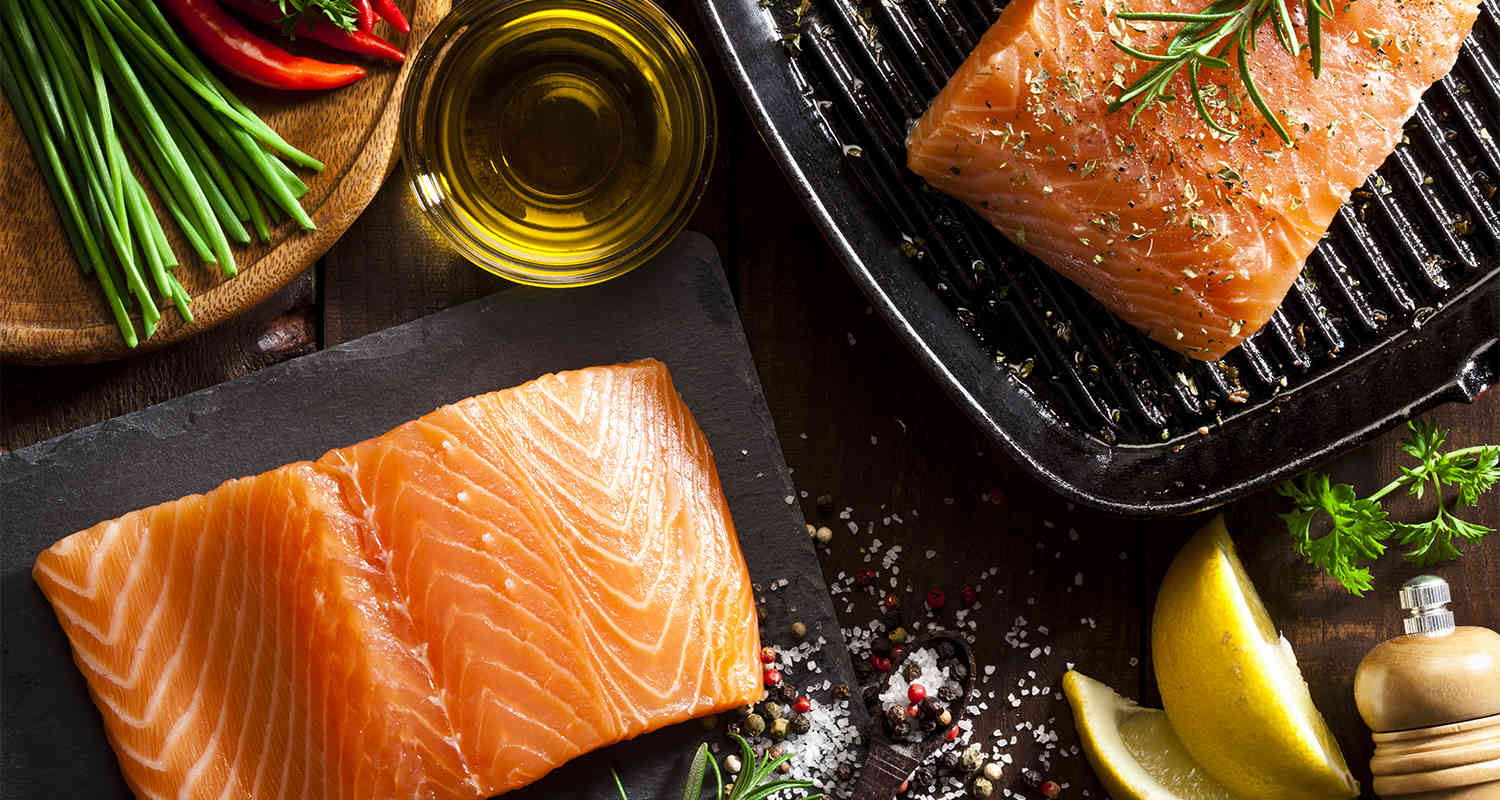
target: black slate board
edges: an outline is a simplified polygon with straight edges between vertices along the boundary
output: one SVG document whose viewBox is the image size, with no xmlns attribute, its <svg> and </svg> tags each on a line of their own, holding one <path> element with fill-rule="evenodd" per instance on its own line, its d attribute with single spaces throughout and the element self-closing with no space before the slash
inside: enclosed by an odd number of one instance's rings
<svg viewBox="0 0 1500 800">
<path fill-rule="evenodd" d="M 794 492 L 731 296 L 712 243 L 698 234 L 684 234 L 654 262 L 612 282 L 580 290 L 510 290 L 226 383 L 0 456 L 0 561 L 3 565 L 3 678 L 0 793 L 5 798 L 51 798 L 62 792 L 99 799 L 129 796 L 64 636 L 29 572 L 38 552 L 70 533 L 133 509 L 212 488 L 227 479 L 252 474 L 368 438 L 451 401 L 523 382 L 546 372 L 651 357 L 664 361 L 712 446 L 752 578 L 760 587 L 785 577 L 791 584 L 763 598 L 767 642 L 788 636 L 789 610 L 832 643 L 817 659 L 825 678 L 853 683 L 852 669 L 798 504 L 786 501 Z M 696 723 L 685 723 L 577 760 L 508 798 L 618 798 L 608 769 L 617 768 L 633 800 L 679 797 L 690 751 L 708 734 Z"/>
</svg>

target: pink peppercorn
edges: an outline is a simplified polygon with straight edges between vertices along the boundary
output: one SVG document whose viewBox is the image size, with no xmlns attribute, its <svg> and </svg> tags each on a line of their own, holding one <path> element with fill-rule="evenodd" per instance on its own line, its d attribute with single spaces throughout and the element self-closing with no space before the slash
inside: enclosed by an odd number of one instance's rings
<svg viewBox="0 0 1500 800">
<path fill-rule="evenodd" d="M 918 683 L 913 683 L 909 685 L 908 692 L 909 701 L 913 704 L 917 704 L 927 697 L 927 691 L 923 685 Z"/>
<path fill-rule="evenodd" d="M 960 592 L 961 599 L 966 607 L 974 606 L 978 599 L 977 591 L 971 586 L 965 585 Z"/>
<path fill-rule="evenodd" d="M 769 646 L 761 648 L 760 655 L 760 659 L 763 664 L 772 664 L 775 662 L 776 656 L 775 650 Z"/>
<path fill-rule="evenodd" d="M 1061 793 L 1061 786 L 1054 781 L 1048 780 L 1041 785 L 1040 790 L 1043 795 L 1048 798 L 1057 798 Z"/>
<path fill-rule="evenodd" d="M 951 726 L 944 735 L 945 740 L 951 742 L 957 739 L 959 732 L 959 728 L 956 726 Z"/>
<path fill-rule="evenodd" d="M 943 590 L 937 589 L 931 589 L 926 594 L 926 603 L 929 608 L 935 611 L 940 610 L 946 605 L 946 594 Z"/>
<path fill-rule="evenodd" d="M 880 655 L 872 655 L 870 660 L 873 667 L 882 672 L 889 672 L 891 669 L 891 659 Z"/>
<path fill-rule="evenodd" d="M 806 713 L 811 711 L 812 705 L 810 699 L 804 696 L 805 697 L 798 697 L 793 704 L 793 710 L 798 713 Z"/>
<path fill-rule="evenodd" d="M 764 671 L 764 682 L 766 686 L 773 687 L 781 684 L 783 677 L 779 670 L 773 668 Z"/>
</svg>

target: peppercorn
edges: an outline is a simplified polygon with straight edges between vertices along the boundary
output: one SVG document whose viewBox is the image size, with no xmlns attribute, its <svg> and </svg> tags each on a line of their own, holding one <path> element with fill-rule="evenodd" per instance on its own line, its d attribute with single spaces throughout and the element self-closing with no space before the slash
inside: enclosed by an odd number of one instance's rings
<svg viewBox="0 0 1500 800">
<path fill-rule="evenodd" d="M 810 523 L 806 523 L 806 529 L 808 534 L 810 538 L 815 538 L 816 534 L 816 528 Z"/>
<path fill-rule="evenodd" d="M 867 586 L 873 584 L 876 578 L 876 574 L 874 570 L 868 567 L 860 570 L 856 577 L 856 584 L 860 586 Z"/>
<path fill-rule="evenodd" d="M 804 713 L 798 713 L 791 718 L 791 731 L 799 736 L 807 733 L 811 730 L 811 721 Z"/>
<path fill-rule="evenodd" d="M 743 721 L 744 718 L 754 711 L 754 708 L 752 704 L 745 704 L 735 708 L 733 712 L 739 720 Z"/>
<path fill-rule="evenodd" d="M 1058 797 L 1061 793 L 1061 786 L 1053 781 L 1050 780 L 1043 782 L 1040 788 L 1041 793 L 1049 799 Z"/>
<path fill-rule="evenodd" d="M 946 771 L 950 772 L 957 771 L 960 766 L 960 753 L 956 750 L 950 749 L 943 752 L 939 759 L 940 766 Z"/>
<path fill-rule="evenodd" d="M 957 662 L 950 667 L 950 675 L 956 680 L 960 682 L 966 680 L 969 676 L 969 670 L 967 665 L 962 662 Z"/>
<path fill-rule="evenodd" d="M 806 713 L 812 710 L 812 704 L 809 698 L 805 697 L 799 697 L 794 700 L 792 706 L 793 710 L 798 713 Z"/>
<path fill-rule="evenodd" d="M 773 760 L 786 754 L 786 750 L 781 745 L 773 744 L 766 751 L 765 755 L 768 760 Z"/>
<path fill-rule="evenodd" d="M 731 722 L 726 725 L 725 729 L 726 735 L 734 736 L 741 734 L 741 724 Z"/>
<path fill-rule="evenodd" d="M 870 645 L 872 654 L 877 655 L 888 656 L 893 646 L 889 637 L 880 637 L 872 640 Z"/>
<path fill-rule="evenodd" d="M 907 681 L 914 681 L 921 677 L 922 671 L 921 667 L 914 663 L 908 663 L 903 667 L 902 674 Z"/>
<path fill-rule="evenodd" d="M 797 621 L 792 624 L 791 629 L 794 636 L 799 639 L 805 637 L 807 630 L 805 623 L 801 621 Z"/>
<path fill-rule="evenodd" d="M 781 763 L 777 767 L 777 771 L 782 774 L 786 774 L 790 772 L 791 768 L 791 764 L 789 760 Z"/>
<path fill-rule="evenodd" d="M 964 771 L 971 773 L 978 771 L 983 765 L 984 760 L 982 751 L 978 744 L 970 744 L 961 754 L 960 764 Z"/>
<path fill-rule="evenodd" d="M 931 589 L 926 593 L 925 600 L 927 605 L 931 610 L 936 611 L 940 610 L 945 606 L 947 597 L 945 591 L 938 589 Z"/>
<path fill-rule="evenodd" d="M 891 726 L 891 736 L 898 738 L 903 738 L 907 736 L 910 731 L 910 724 L 903 712 L 902 716 L 897 723 Z"/>
<path fill-rule="evenodd" d="M 766 646 L 761 648 L 759 656 L 762 663 L 767 665 L 774 664 L 776 657 L 776 653 L 773 647 L 769 646 Z"/>
<path fill-rule="evenodd" d="M 981 799 L 989 797 L 993 790 L 993 786 L 992 782 L 985 778 L 981 777 L 974 780 L 971 785 L 970 792 L 971 796 L 975 798 Z"/>
<path fill-rule="evenodd" d="M 1021 777 L 1028 787 L 1039 789 L 1045 781 L 1042 775 L 1035 770 L 1028 767 L 1021 768 Z"/>
<path fill-rule="evenodd" d="M 820 544 L 828 545 L 833 537 L 833 531 L 827 526 L 820 526 L 815 533 L 815 540 Z"/>
<path fill-rule="evenodd" d="M 902 647 L 897 646 L 892 648 L 890 654 L 890 659 L 893 664 L 899 664 L 906 659 L 907 651 Z"/>
<path fill-rule="evenodd" d="M 852 764 L 847 763 L 841 763 L 836 767 L 835 774 L 842 781 L 847 781 L 851 779 L 853 775 L 853 769 Z"/>
<path fill-rule="evenodd" d="M 832 689 L 832 696 L 836 699 L 843 700 L 851 698 L 851 689 L 849 685 L 845 683 L 838 683 Z"/>
<path fill-rule="evenodd" d="M 733 791 L 734 787 L 734 783 L 726 783 L 723 787 L 721 796 L 726 798 L 730 796 Z"/>
<path fill-rule="evenodd" d="M 950 742 L 956 740 L 959 734 L 959 728 L 955 726 L 949 728 L 946 732 L 944 737 L 946 741 Z M 945 714 L 949 712 L 945 712 Z"/>
<path fill-rule="evenodd" d="M 894 729 L 898 723 L 905 723 L 906 716 L 905 709 L 897 705 L 888 706 L 883 714 L 888 727 Z"/>
<path fill-rule="evenodd" d="M 938 726 L 936 721 L 932 718 L 923 716 L 919 719 L 918 726 L 923 733 L 926 734 L 934 732 Z"/>
<path fill-rule="evenodd" d="M 743 730 L 751 736 L 757 736 L 764 732 L 766 728 L 766 723 L 765 718 L 756 713 L 751 713 L 745 719 L 742 724 Z"/>
<path fill-rule="evenodd" d="M 784 684 L 779 687 L 778 693 L 781 700 L 786 704 L 794 704 L 801 696 L 797 688 L 789 684 Z"/>
<path fill-rule="evenodd" d="M 971 586 L 965 585 L 960 592 L 960 597 L 965 607 L 971 607 L 977 602 L 978 598 L 977 591 Z"/>
<path fill-rule="evenodd" d="M 878 655 L 871 655 L 870 662 L 875 669 L 881 672 L 889 672 L 892 667 L 892 659 L 890 658 Z"/>
<path fill-rule="evenodd" d="M 909 719 L 914 719 L 920 716 L 920 711 L 919 706 L 913 704 L 906 707 L 906 714 Z"/>
<path fill-rule="evenodd" d="M 888 610 L 894 610 L 901 608 L 901 599 L 895 592 L 887 592 L 882 599 L 883 606 Z"/>
<path fill-rule="evenodd" d="M 1002 767 L 1000 763 L 996 762 L 990 762 L 985 764 L 982 770 L 984 777 L 992 781 L 998 781 L 1002 776 Z"/>
<path fill-rule="evenodd" d="M 934 646 L 935 653 L 940 661 L 946 661 L 955 658 L 957 654 L 957 649 L 953 642 L 947 639 L 939 639 Z"/>
<path fill-rule="evenodd" d="M 920 704 L 927 696 L 927 692 L 925 687 L 919 683 L 911 683 L 908 687 L 907 695 L 910 702 L 914 704 Z M 908 667 L 914 667 L 917 665 L 913 664 Z M 920 669 L 917 673 L 920 674 Z"/>
<path fill-rule="evenodd" d="M 908 637 L 908 633 L 904 627 L 898 627 L 887 633 L 887 638 L 894 644 L 900 644 L 905 642 Z"/>
<path fill-rule="evenodd" d="M 778 670 L 773 668 L 764 671 L 764 682 L 766 686 L 771 687 L 779 685 L 782 681 L 782 673 Z"/>
<path fill-rule="evenodd" d="M 742 761 L 737 755 L 731 754 L 725 757 L 724 762 L 725 770 L 731 774 L 736 774 L 742 769 Z"/>
<path fill-rule="evenodd" d="M 926 766 L 922 766 L 912 773 L 908 780 L 911 788 L 918 792 L 923 792 L 932 787 L 935 777 L 931 768 Z"/>
<path fill-rule="evenodd" d="M 784 709 L 781 704 L 773 701 L 768 701 L 762 704 L 762 714 L 768 720 L 775 720 L 784 717 Z"/>
<path fill-rule="evenodd" d="M 950 704 L 957 700 L 960 696 L 960 691 L 955 687 L 951 685 L 943 685 L 938 691 L 937 696 L 940 701 Z"/>
<path fill-rule="evenodd" d="M 785 718 L 778 718 L 771 723 L 769 734 L 772 738 L 777 740 L 787 737 L 790 727 L 790 722 Z"/>
<path fill-rule="evenodd" d="M 936 699 L 930 696 L 925 696 L 918 702 L 924 716 L 936 719 L 944 708 Z"/>
<path fill-rule="evenodd" d="M 762 607 L 758 606 L 756 607 L 757 619 L 761 622 L 765 622 L 768 616 L 768 612 Z"/>
<path fill-rule="evenodd" d="M 938 725 L 943 726 L 947 726 L 951 724 L 953 719 L 951 711 L 946 708 L 942 708 L 936 716 L 935 718 Z"/>
</svg>

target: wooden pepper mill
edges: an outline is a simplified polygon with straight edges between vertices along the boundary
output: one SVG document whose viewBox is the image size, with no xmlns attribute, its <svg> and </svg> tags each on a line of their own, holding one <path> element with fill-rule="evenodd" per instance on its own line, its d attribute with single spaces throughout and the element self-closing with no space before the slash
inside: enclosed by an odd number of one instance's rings
<svg viewBox="0 0 1500 800">
<path fill-rule="evenodd" d="M 1375 748 L 1371 763 L 1374 793 L 1384 798 L 1420 798 L 1424 800 L 1500 800 L 1500 634 L 1484 627 L 1456 626 L 1453 613 L 1445 607 L 1452 598 L 1448 584 L 1437 576 L 1422 576 L 1407 582 L 1400 591 L 1401 606 L 1410 613 L 1403 621 L 1404 634 L 1372 648 L 1359 665 L 1353 686 L 1358 710 L 1373 733 Z"/>
</svg>

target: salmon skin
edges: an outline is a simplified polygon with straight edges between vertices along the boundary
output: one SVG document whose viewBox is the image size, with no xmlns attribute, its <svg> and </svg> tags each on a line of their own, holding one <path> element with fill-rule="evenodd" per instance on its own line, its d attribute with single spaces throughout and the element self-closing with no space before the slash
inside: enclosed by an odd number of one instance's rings
<svg viewBox="0 0 1500 800">
<path fill-rule="evenodd" d="M 757 621 L 750 582 L 707 442 L 658 361 L 550 374 L 518 387 L 463 400 L 359 444 L 107 521 L 63 539 L 38 557 L 33 573 L 67 634 L 129 786 L 142 798 L 484 798 L 525 785 L 579 754 L 683 720 L 751 703 L 763 696 Z"/>
<path fill-rule="evenodd" d="M 1424 90 L 1450 70 L 1478 12 L 1477 0 L 1333 0 L 1334 17 L 1322 23 L 1322 74 L 1314 78 L 1306 50 L 1296 59 L 1278 46 L 1270 22 L 1257 32 L 1260 46 L 1248 56 L 1257 87 L 1294 138 L 1285 146 L 1250 102 L 1236 73 L 1206 68 L 1199 74 L 1207 103 L 1218 122 L 1239 135 L 1234 138 L 1211 132 L 1195 112 L 1184 68 L 1168 91 L 1176 99 L 1146 108 L 1131 127 L 1132 106 L 1110 115 L 1105 107 L 1151 65 L 1128 57 L 1110 44 L 1113 38 L 1143 50 L 1160 51 L 1179 25 L 1119 21 L 1116 10 L 1194 12 L 1209 3 L 1171 0 L 1013 0 L 908 134 L 908 166 L 930 184 L 967 204 L 1011 240 L 1093 295 L 1111 311 L 1167 347 L 1201 360 L 1216 360 L 1260 328 L 1275 311 L 1344 201 L 1393 151 Z"/>
</svg>

